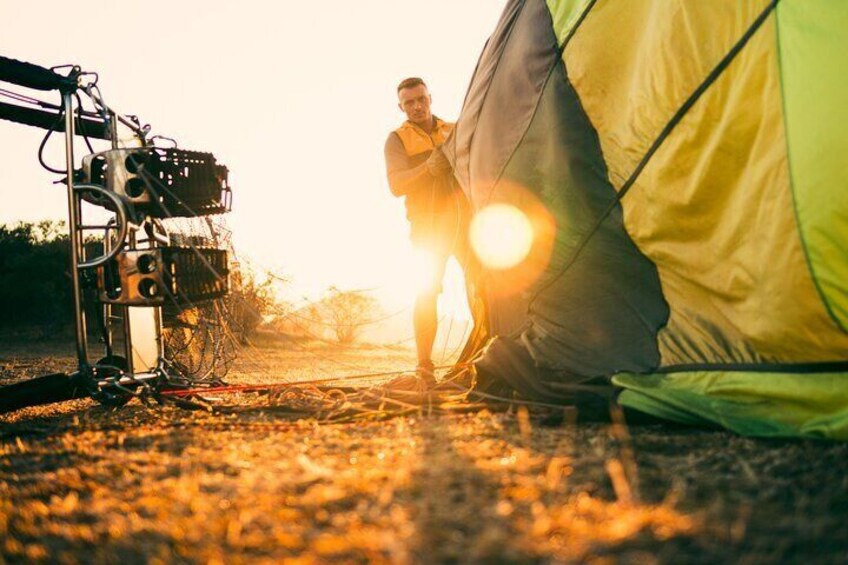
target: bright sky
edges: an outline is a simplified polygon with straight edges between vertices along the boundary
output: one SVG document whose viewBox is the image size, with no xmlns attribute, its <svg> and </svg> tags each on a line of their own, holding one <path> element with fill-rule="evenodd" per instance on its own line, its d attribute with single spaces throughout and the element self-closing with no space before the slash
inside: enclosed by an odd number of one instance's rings
<svg viewBox="0 0 848 565">
<path fill-rule="evenodd" d="M 383 144 L 388 133 L 404 120 L 396 105 L 395 84 L 408 75 L 424 76 L 432 92 L 434 113 L 450 121 L 456 118 L 478 57 L 502 10 L 504 0 L 436 0 L 422 1 L 380 0 L 304 2 L 147 0 L 143 3 L 83 0 L 70 3 L 0 2 L 0 51 L 2 55 L 47 66 L 73 62 L 100 74 L 100 85 L 107 103 L 120 112 L 138 115 L 158 133 L 176 138 L 183 148 L 213 152 L 229 168 L 235 207 L 230 219 L 239 251 L 257 263 L 293 278 L 297 292 L 314 293 L 332 284 L 345 288 L 382 288 L 380 294 L 391 304 L 407 298 L 410 267 L 410 249 L 402 201 L 390 195 L 384 173 Z M 67 217 L 64 192 L 37 163 L 36 154 L 43 131 L 0 121 L 0 222 Z M 62 147 L 58 135 L 47 155 L 50 162 L 61 165 Z M 58 93 L 38 93 L 39 97 L 56 100 Z M 2 82 L 3 88 L 20 89 Z"/>
</svg>

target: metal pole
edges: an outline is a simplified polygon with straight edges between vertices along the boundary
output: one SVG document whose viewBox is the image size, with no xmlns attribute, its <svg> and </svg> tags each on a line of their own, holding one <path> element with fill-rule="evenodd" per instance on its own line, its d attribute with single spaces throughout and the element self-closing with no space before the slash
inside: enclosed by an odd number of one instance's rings
<svg viewBox="0 0 848 565">
<path fill-rule="evenodd" d="M 100 314 L 103 318 L 104 335 L 103 335 L 106 357 L 113 357 L 113 352 L 112 325 L 113 311 L 112 305 L 108 303 L 103 303 Z M 104 253 L 108 253 L 112 250 L 110 229 L 104 229 L 104 241 L 103 239 Z"/>
<path fill-rule="evenodd" d="M 127 372 L 130 374 L 135 374 L 132 340 L 132 327 L 130 317 L 130 306 L 122 306 L 123 315 L 124 345 L 125 356 L 127 364 Z M 136 245 L 136 231 L 131 229 L 128 239 L 128 244 L 131 249 L 135 249 Z"/>
<path fill-rule="evenodd" d="M 82 244 L 81 232 L 78 228 L 80 223 L 81 208 L 80 201 L 74 190 L 74 163 L 73 140 L 75 134 L 74 127 L 74 113 L 72 93 L 66 91 L 63 95 L 63 105 L 65 113 L 65 140 L 69 220 L 69 230 L 71 249 L 71 272 L 75 313 L 75 322 L 76 342 L 78 361 L 81 368 L 88 365 L 86 322 L 81 291 L 79 264 L 84 258 L 84 251 Z"/>
<path fill-rule="evenodd" d="M 115 112 L 109 111 L 110 126 L 111 148 L 114 149 L 119 149 L 119 133 L 117 125 L 117 116 Z"/>
<path fill-rule="evenodd" d="M 113 346 L 112 327 L 115 308 L 110 303 L 104 303 L 103 308 L 103 313 L 106 329 L 104 339 L 105 337 L 106 354 L 109 358 L 113 356 Z M 115 113 L 110 110 L 109 115 L 111 149 L 118 149 L 118 133 Z M 109 229 L 104 232 L 104 251 L 108 253 L 111 249 L 111 239 Z M 126 313 L 124 310 L 123 321 L 123 328 L 126 328 Z M 128 339 L 127 334 L 125 331 L 124 340 L 125 350 Z M 129 358 L 127 357 L 125 351 L 125 358 Z"/>
</svg>

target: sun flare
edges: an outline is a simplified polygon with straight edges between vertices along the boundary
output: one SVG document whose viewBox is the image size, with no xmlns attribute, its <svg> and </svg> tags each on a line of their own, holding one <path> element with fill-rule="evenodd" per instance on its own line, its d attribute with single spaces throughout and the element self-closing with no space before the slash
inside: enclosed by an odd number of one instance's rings
<svg viewBox="0 0 848 565">
<path fill-rule="evenodd" d="M 526 258 L 533 244 L 534 234 L 532 224 L 526 215 L 516 207 L 506 204 L 493 204 L 483 209 L 474 216 L 470 229 L 471 246 L 486 268 L 498 270 L 508 269 L 517 265 Z"/>
</svg>

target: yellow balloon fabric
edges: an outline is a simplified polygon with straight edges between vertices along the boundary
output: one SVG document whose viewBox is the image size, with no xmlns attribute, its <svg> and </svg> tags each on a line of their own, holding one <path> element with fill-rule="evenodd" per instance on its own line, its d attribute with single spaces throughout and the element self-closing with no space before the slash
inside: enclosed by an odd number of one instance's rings
<svg viewBox="0 0 848 565">
<path fill-rule="evenodd" d="M 844 330 L 848 331 L 848 210 L 848 165 L 845 160 L 848 153 L 848 56 L 848 3 L 830 0 L 782 0 L 777 7 L 778 37 L 789 160 L 795 203 L 802 239 L 817 286 L 832 316 Z"/>
<path fill-rule="evenodd" d="M 622 200 L 626 230 L 642 252 L 657 265 L 664 296 L 670 307 L 670 319 L 658 337 L 662 366 L 689 364 L 819 362 L 846 358 L 848 335 L 833 321 L 818 291 L 806 261 L 793 206 L 784 125 L 775 15 L 772 11 L 747 43 L 665 139 Z M 770 4 L 766 1 L 667 2 L 598 0 L 563 54 L 568 74 L 598 135 L 613 186 L 621 188 L 672 116 Z M 848 265 L 844 254 L 835 263 Z"/>
</svg>

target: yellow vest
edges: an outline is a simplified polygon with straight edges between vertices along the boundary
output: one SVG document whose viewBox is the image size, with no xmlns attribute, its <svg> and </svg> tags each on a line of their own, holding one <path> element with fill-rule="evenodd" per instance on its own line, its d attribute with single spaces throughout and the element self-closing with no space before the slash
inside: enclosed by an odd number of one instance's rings
<svg viewBox="0 0 848 565">
<path fill-rule="evenodd" d="M 445 122 L 439 118 L 435 118 L 435 125 L 429 136 L 423 129 L 409 121 L 404 122 L 395 132 L 401 140 L 408 156 L 413 156 L 432 151 L 437 146 L 443 144 L 453 129 L 454 124 Z"/>
</svg>

